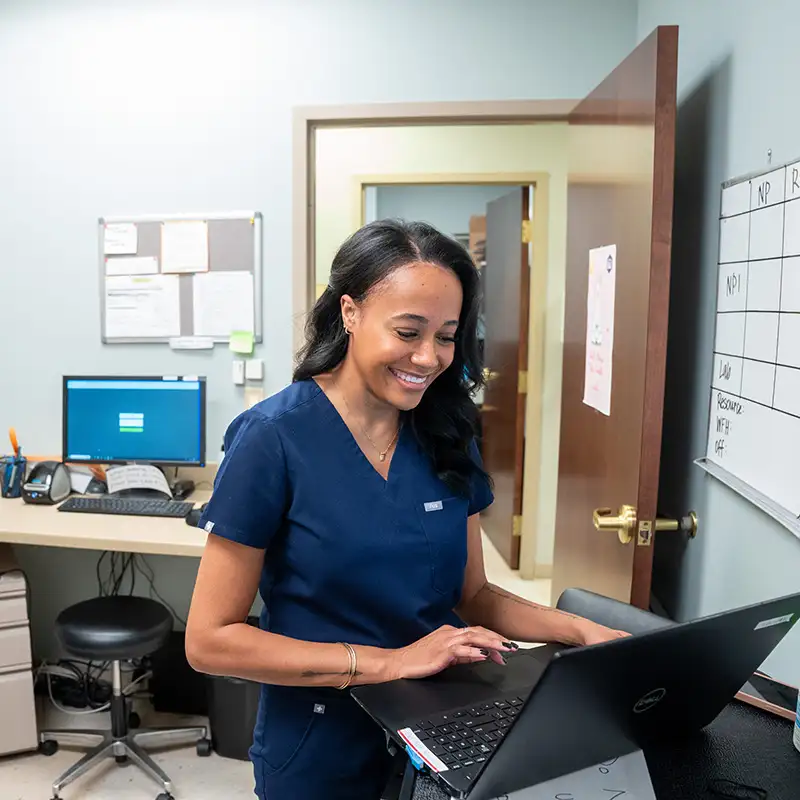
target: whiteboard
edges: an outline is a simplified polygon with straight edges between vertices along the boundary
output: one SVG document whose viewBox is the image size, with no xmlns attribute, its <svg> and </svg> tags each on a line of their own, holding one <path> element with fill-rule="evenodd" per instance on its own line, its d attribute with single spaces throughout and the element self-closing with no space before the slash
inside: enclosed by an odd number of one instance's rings
<svg viewBox="0 0 800 800">
<path fill-rule="evenodd" d="M 782 516 L 796 522 L 800 516 L 800 493 L 796 479 L 800 472 L 800 161 L 724 183 L 721 191 L 716 321 L 711 388 L 710 419 L 706 459 L 715 468 L 708 470 L 714 475 L 719 467 L 737 480 L 726 483 L 751 488 L 753 497 L 764 498 L 789 513 Z"/>
</svg>

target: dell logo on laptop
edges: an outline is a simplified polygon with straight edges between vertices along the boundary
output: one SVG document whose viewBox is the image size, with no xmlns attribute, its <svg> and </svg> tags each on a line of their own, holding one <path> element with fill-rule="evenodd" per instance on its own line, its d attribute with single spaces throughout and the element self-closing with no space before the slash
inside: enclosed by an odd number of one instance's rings
<svg viewBox="0 0 800 800">
<path fill-rule="evenodd" d="M 665 696 L 667 692 L 665 688 L 660 688 L 650 691 L 639 700 L 638 700 L 633 709 L 634 713 L 638 714 L 643 713 L 649 710 L 659 703 Z"/>
</svg>

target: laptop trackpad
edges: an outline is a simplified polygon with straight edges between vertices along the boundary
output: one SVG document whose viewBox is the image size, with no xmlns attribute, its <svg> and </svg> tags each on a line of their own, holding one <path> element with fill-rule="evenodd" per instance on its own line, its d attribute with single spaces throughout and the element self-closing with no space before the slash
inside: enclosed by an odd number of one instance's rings
<svg viewBox="0 0 800 800">
<path fill-rule="evenodd" d="M 536 683 L 555 652 L 564 647 L 551 645 L 522 649 L 518 652 L 506 655 L 507 664 L 503 667 L 490 660 L 477 664 L 455 666 L 429 678 L 417 682 L 420 689 L 428 688 L 437 701 L 437 706 L 452 700 L 459 705 L 473 704 L 489 700 L 498 696 L 511 693 L 518 693 L 524 696 L 528 694 Z"/>
<path fill-rule="evenodd" d="M 507 656 L 507 665 L 503 666 L 488 662 L 477 664 L 455 666 L 429 678 L 417 680 L 400 681 L 372 686 L 359 687 L 353 691 L 354 695 L 365 704 L 369 711 L 390 730 L 395 730 L 419 719 L 456 708 L 494 701 L 500 696 L 512 694 L 525 698 L 538 680 L 555 652 L 564 646 L 547 645 L 542 647 L 523 649 Z"/>
</svg>

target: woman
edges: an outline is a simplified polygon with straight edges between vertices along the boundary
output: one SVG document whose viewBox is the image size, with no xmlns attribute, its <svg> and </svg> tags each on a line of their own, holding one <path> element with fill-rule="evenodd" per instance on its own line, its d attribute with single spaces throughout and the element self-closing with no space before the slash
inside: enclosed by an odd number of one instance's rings
<svg viewBox="0 0 800 800">
<path fill-rule="evenodd" d="M 517 649 L 512 640 L 592 644 L 621 634 L 585 620 L 533 604 L 488 583 L 484 573 L 479 514 L 493 499 L 475 444 L 476 409 L 469 396 L 482 380 L 478 341 L 479 276 L 465 249 L 426 224 L 380 221 L 363 227 L 343 245 L 333 261 L 330 284 L 309 316 L 306 341 L 292 385 L 237 417 L 226 434 L 226 454 L 200 525 L 209 533 L 188 619 L 186 645 L 189 662 L 201 672 L 247 678 L 263 684 L 252 752 L 258 798 L 273 800 L 377 800 L 387 779 L 388 755 L 381 731 L 346 692 L 347 686 L 430 676 L 454 664 L 490 659 L 503 664 L 503 654 Z M 258 587 L 265 604 L 259 630 L 244 623 Z"/>
</svg>

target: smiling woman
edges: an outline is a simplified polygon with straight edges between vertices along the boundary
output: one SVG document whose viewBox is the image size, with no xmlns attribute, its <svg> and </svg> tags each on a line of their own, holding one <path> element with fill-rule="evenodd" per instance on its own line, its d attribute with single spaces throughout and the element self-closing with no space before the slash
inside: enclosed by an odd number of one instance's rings
<svg viewBox="0 0 800 800">
<path fill-rule="evenodd" d="M 504 665 L 503 654 L 517 649 L 512 640 L 593 643 L 618 634 L 554 610 L 541 608 L 487 583 L 483 563 L 479 515 L 494 499 L 475 444 L 476 411 L 470 396 L 482 379 L 477 333 L 480 277 L 465 249 L 426 224 L 379 221 L 362 228 L 342 245 L 332 265 L 330 284 L 309 316 L 306 341 L 292 385 L 239 416 L 230 426 L 213 494 L 199 524 L 210 533 L 198 574 L 187 626 L 186 645 L 190 664 L 204 672 L 251 679 L 263 683 L 252 752 L 258 798 L 378 800 L 388 777 L 389 758 L 383 733 L 344 690 L 352 685 L 428 677 L 453 665 L 488 660 Z M 259 585 L 264 604 L 259 630 L 243 623 Z"/>
<path fill-rule="evenodd" d="M 294 380 L 315 379 L 361 433 L 365 450 L 381 453 L 391 442 L 404 420 L 413 427 L 417 439 L 432 460 L 441 478 L 455 491 L 464 491 L 477 467 L 469 452 L 478 416 L 470 394 L 483 382 L 476 330 L 479 311 L 479 275 L 468 253 L 458 243 L 426 224 L 383 220 L 366 225 L 346 241 L 333 261 L 329 286 L 313 309 L 307 327 L 307 339 Z M 342 386 L 356 387 L 355 395 L 366 393 L 351 411 Z"/>
</svg>

